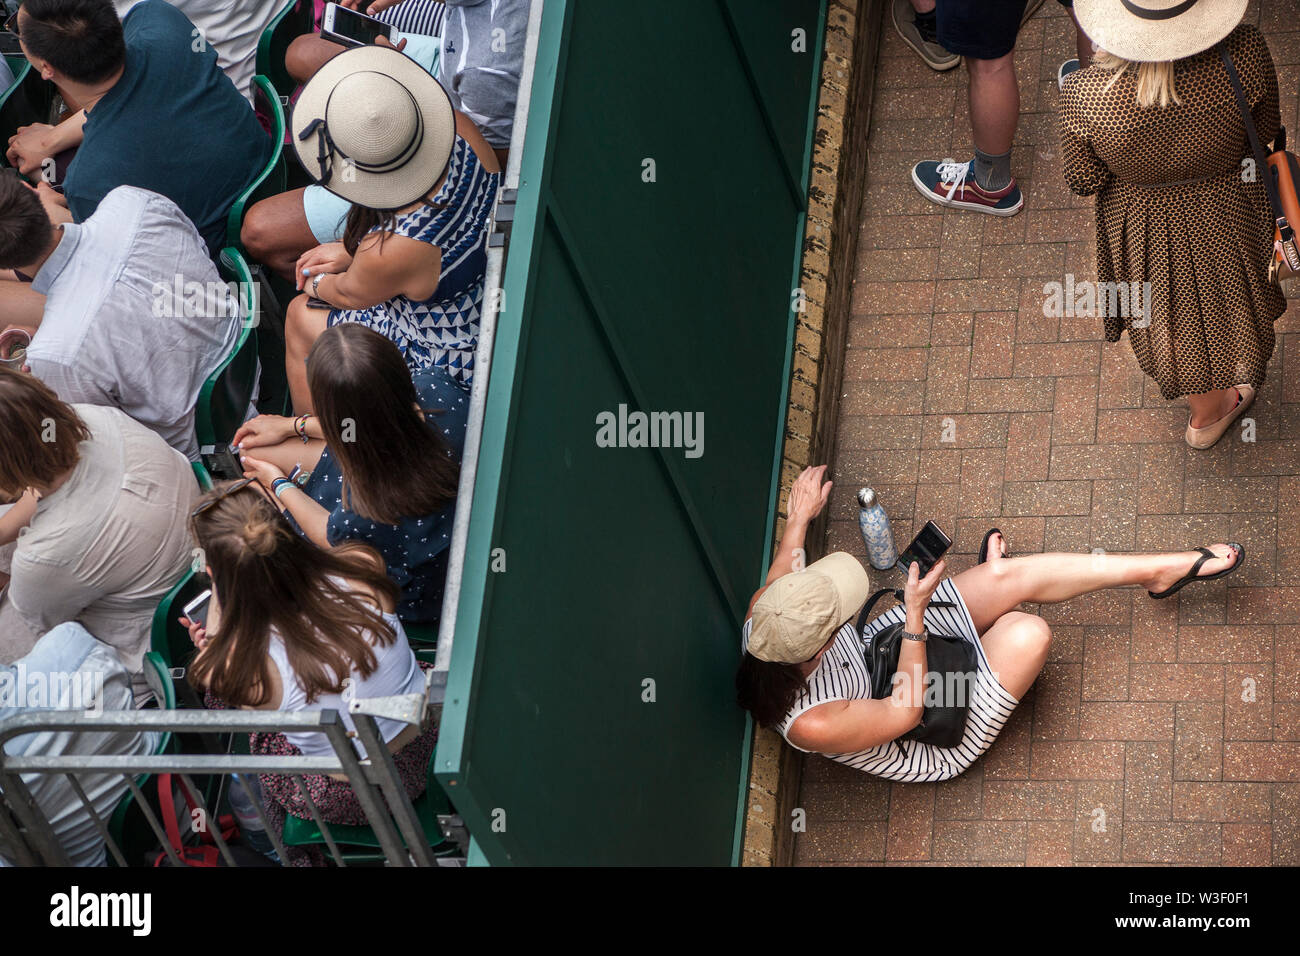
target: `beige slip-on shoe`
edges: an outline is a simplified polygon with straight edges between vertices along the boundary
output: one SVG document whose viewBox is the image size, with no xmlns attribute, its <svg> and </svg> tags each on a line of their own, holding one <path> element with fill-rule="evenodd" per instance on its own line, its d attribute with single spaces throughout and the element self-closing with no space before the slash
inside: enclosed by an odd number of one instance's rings
<svg viewBox="0 0 1300 956">
<path fill-rule="evenodd" d="M 1215 422 L 1200 428 L 1195 428 L 1190 423 L 1190 415 L 1185 437 L 1188 445 L 1199 450 L 1207 449 L 1214 445 L 1228 429 L 1252 403 L 1256 395 L 1254 387 L 1248 384 L 1240 384 L 1235 387 L 1239 396 L 1239 400 L 1233 409 Z"/>
</svg>

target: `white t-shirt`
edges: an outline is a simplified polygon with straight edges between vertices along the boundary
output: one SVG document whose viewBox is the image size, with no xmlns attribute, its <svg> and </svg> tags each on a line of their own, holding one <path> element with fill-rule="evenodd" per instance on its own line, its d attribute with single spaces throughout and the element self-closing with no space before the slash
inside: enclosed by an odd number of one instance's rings
<svg viewBox="0 0 1300 956">
<path fill-rule="evenodd" d="M 252 81 L 256 71 L 256 54 L 260 37 L 275 15 L 284 5 L 283 0 L 167 0 L 190 20 L 200 32 L 204 41 L 216 50 L 218 65 L 232 81 L 238 90 L 252 102 Z M 116 11 L 122 19 L 140 0 L 113 0 Z"/>
<path fill-rule="evenodd" d="M 356 730 L 347 703 L 354 698 L 364 699 L 423 692 L 424 677 L 398 618 L 392 614 L 384 614 L 383 619 L 395 630 L 396 639 L 387 646 L 372 645 L 376 660 L 376 669 L 366 679 L 354 668 L 349 675 L 351 683 L 343 693 L 326 693 L 309 703 L 305 692 L 291 669 L 284 644 L 279 635 L 273 632 L 269 646 L 269 653 L 279 672 L 283 691 L 279 710 L 297 711 L 335 709 L 339 712 L 348 731 Z M 325 735 L 318 732 L 286 733 L 286 738 L 306 756 L 334 756 L 334 751 Z M 377 718 L 377 725 L 386 743 L 398 736 L 408 725 L 398 720 Z M 359 740 L 353 739 L 359 755 L 366 756 Z"/>
</svg>

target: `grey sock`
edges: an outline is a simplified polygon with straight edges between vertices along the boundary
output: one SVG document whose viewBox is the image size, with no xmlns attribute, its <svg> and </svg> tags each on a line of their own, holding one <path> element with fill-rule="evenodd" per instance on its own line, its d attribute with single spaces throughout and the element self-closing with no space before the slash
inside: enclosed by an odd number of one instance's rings
<svg viewBox="0 0 1300 956">
<path fill-rule="evenodd" d="M 991 191 L 997 191 L 1006 187 L 1012 180 L 1010 164 L 1011 151 L 998 155 L 990 155 L 976 148 L 973 169 L 973 175 L 976 182 L 981 188 Z"/>
</svg>

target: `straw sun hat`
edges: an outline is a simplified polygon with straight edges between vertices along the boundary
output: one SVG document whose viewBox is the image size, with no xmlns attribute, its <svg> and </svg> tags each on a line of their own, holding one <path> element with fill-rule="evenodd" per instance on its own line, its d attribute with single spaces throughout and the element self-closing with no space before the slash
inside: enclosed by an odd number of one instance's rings
<svg viewBox="0 0 1300 956">
<path fill-rule="evenodd" d="M 372 45 L 349 49 L 329 60 L 304 87 L 293 110 L 290 125 L 293 145 L 308 174 L 331 192 L 355 204 L 377 209 L 395 209 L 412 204 L 428 194 L 446 172 L 456 135 L 454 108 L 440 83 L 412 59 L 397 50 Z"/>
<path fill-rule="evenodd" d="M 1207 50 L 1228 36 L 1241 21 L 1247 6 L 1247 0 L 1075 0 L 1073 9 L 1085 34 L 1103 50 L 1130 61 L 1143 62 L 1176 60 Z"/>
</svg>

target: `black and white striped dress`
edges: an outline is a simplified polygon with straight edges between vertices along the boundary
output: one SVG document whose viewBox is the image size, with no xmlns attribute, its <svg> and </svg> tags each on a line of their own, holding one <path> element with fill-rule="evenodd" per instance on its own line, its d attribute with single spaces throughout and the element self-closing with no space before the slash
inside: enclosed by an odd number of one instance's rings
<svg viewBox="0 0 1300 956">
<path fill-rule="evenodd" d="M 403 33 L 425 36 L 441 36 L 445 15 L 445 4 L 440 0 L 404 0 L 404 1 L 380 13 L 377 18 Z"/>
<path fill-rule="evenodd" d="M 825 754 L 828 758 L 881 777 L 904 782 L 942 781 L 959 775 L 990 747 L 1019 702 L 998 683 L 961 595 L 949 578 L 937 587 L 932 600 L 952 602 L 956 607 L 928 607 L 925 614 L 928 629 L 972 641 L 977 648 L 978 672 L 971 684 L 969 711 L 963 740 L 954 748 L 943 748 L 907 740 L 901 748 L 896 740 L 866 750 L 843 754 Z M 871 699 L 871 681 L 862 642 L 856 633 L 856 616 L 840 628 L 834 641 L 808 679 L 807 686 L 776 729 L 790 742 L 787 735 L 791 724 L 808 709 L 830 701 Z M 905 620 L 905 607 L 901 603 L 879 615 L 865 626 L 868 639 L 889 624 Z M 745 621 L 744 634 L 747 640 L 752 621 Z"/>
</svg>

